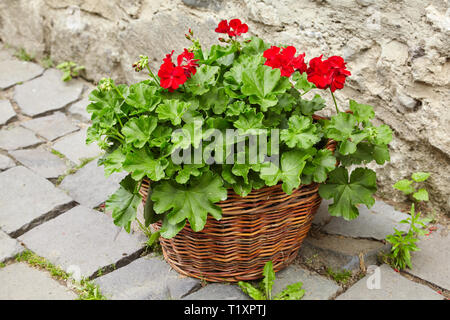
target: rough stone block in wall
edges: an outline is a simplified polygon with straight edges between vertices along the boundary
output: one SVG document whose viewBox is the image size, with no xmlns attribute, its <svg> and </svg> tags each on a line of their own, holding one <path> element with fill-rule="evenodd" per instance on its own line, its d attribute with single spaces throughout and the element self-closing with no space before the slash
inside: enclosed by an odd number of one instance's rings
<svg viewBox="0 0 450 320">
<path fill-rule="evenodd" d="M 271 1 L 253 0 L 216 0 L 212 1 L 194 0 L 115 0 L 107 1 L 85 0 L 39 0 L 31 1 L 1 0 L 0 5 L 0 40 L 17 47 L 23 47 L 41 58 L 50 52 L 54 61 L 72 60 L 85 66 L 87 79 L 96 80 L 108 75 L 119 81 L 134 81 L 142 76 L 132 70 L 131 65 L 141 53 L 148 55 L 153 69 L 158 67 L 166 53 L 189 46 L 184 34 L 190 26 L 205 46 L 218 41 L 213 29 L 221 19 L 239 18 L 249 24 L 251 34 L 259 35 L 276 44 L 292 44 L 309 59 L 320 54 L 325 56 L 341 55 L 345 58 L 352 73 L 345 88 L 337 93 L 338 102 L 344 107 L 348 98 L 374 105 L 379 122 L 388 124 L 394 129 L 395 138 L 391 146 L 391 163 L 377 168 L 380 195 L 400 199 L 401 195 L 393 191 L 392 184 L 418 170 L 431 172 L 432 176 L 427 183 L 432 192 L 432 203 L 444 211 L 450 212 L 448 173 L 450 166 L 450 111 L 450 96 L 448 92 L 450 84 L 450 19 L 447 14 L 448 2 L 444 0 L 429 1 L 413 0 L 388 1 L 356 0 L 334 1 L 290 0 Z M 326 113 L 332 114 L 331 104 Z"/>
</svg>

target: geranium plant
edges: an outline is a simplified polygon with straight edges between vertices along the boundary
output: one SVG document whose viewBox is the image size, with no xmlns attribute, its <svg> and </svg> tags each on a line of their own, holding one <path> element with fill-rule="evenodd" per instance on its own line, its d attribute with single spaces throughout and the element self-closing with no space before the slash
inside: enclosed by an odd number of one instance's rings
<svg viewBox="0 0 450 320">
<path fill-rule="evenodd" d="M 243 198 L 254 189 L 281 184 L 284 192 L 289 194 L 302 184 L 320 183 L 320 197 L 335 200 L 328 209 L 331 215 L 340 216 L 348 220 L 358 217 L 357 205 L 364 204 L 369 207 L 374 204 L 373 195 L 377 188 L 375 172 L 363 166 L 355 169 L 349 174 L 348 166 L 366 164 L 373 161 L 381 165 L 390 159 L 387 145 L 393 138 L 388 125 L 374 126 L 371 121 L 375 116 L 373 107 L 350 100 L 348 107 L 339 108 L 334 97 L 334 91 L 342 89 L 349 74 L 343 58 L 336 56 L 327 58 L 316 57 L 307 62 L 304 53 L 298 54 L 293 46 L 271 46 L 258 37 L 245 37 L 249 27 L 238 19 L 221 21 L 215 31 L 223 35 L 219 44 L 204 49 L 191 30 L 185 35 L 193 44 L 176 56 L 173 50 L 164 58 L 158 72 L 151 71 L 146 55 L 133 65 L 136 71 L 147 70 L 150 79 L 130 85 L 116 85 L 112 79 L 102 79 L 90 96 L 91 104 L 86 108 L 92 115 L 92 125 L 88 130 L 87 143 L 96 141 L 106 152 L 99 162 L 104 166 L 106 175 L 124 170 L 130 173 L 106 203 L 106 208 L 111 210 L 115 223 L 129 231 L 131 222 L 136 218 L 137 205 L 142 201 L 139 191 L 143 179 L 150 181 L 151 190 L 148 194 L 144 213 L 146 226 L 161 220 L 161 236 L 168 238 L 175 236 L 188 222 L 194 231 L 202 230 L 209 214 L 216 219 L 221 219 L 222 211 L 216 203 L 227 198 L 227 189 L 231 188 Z M 326 119 L 313 115 L 327 106 L 321 92 L 333 96 L 336 114 Z M 330 139 L 337 141 L 337 148 L 334 153 L 324 147 Z M 257 146 L 257 153 L 252 151 Z"/>
</svg>

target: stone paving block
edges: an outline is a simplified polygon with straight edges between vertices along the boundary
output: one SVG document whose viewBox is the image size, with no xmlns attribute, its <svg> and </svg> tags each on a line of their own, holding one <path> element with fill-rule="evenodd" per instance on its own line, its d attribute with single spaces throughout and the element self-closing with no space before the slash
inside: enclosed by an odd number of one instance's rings
<svg viewBox="0 0 450 320">
<path fill-rule="evenodd" d="M 43 142 L 43 140 L 37 137 L 34 132 L 19 126 L 11 126 L 13 127 L 3 128 L 0 132 L 0 148 L 7 150 L 14 150 L 31 146 L 35 145 L 39 143 Z"/>
<path fill-rule="evenodd" d="M 209 284 L 197 291 L 184 297 L 183 300 L 250 300 L 250 298 L 245 294 L 242 291 L 237 285 L 231 284 L 211 283 L 213 284 Z"/>
<path fill-rule="evenodd" d="M 15 166 L 15 164 L 13 160 L 10 157 L 0 154 L 0 171 L 8 169 L 14 166 Z"/>
<path fill-rule="evenodd" d="M 75 293 L 52 278 L 47 272 L 36 269 L 33 268 L 24 263 L 14 263 L 0 269 L 0 282 L 1 286 L 0 295 L 0 300 L 70 300 L 77 299 Z"/>
<path fill-rule="evenodd" d="M 108 299 L 119 300 L 150 300 L 179 299 L 200 286 L 200 281 L 196 279 L 182 276 L 172 269 L 162 258 L 156 257 L 144 257 L 136 260 L 127 265 L 108 274 L 95 279 L 95 283 L 99 285 L 101 291 Z"/>
<path fill-rule="evenodd" d="M 444 297 L 426 286 L 407 279 L 393 270 L 386 264 L 380 266 L 379 271 L 367 275 L 352 286 L 345 292 L 342 295 L 338 296 L 336 300 L 442 300 Z M 377 274 L 380 276 L 379 289 L 376 289 L 377 282 L 374 280 Z M 374 289 L 369 289 L 370 286 Z"/>
<path fill-rule="evenodd" d="M 31 130 L 38 134 L 46 139 L 51 141 L 75 131 L 80 129 L 61 112 L 56 112 L 53 114 L 48 116 L 37 118 L 21 123 L 22 126 Z"/>
<path fill-rule="evenodd" d="M 103 166 L 97 166 L 97 160 L 93 160 L 87 164 L 76 172 L 75 174 L 65 177 L 60 186 L 60 188 L 68 192 L 71 197 L 79 203 L 87 207 L 93 208 L 98 206 L 108 199 L 110 195 L 114 193 L 119 187 L 119 182 L 126 176 L 127 172 L 115 173 L 108 177 L 105 177 Z"/>
<path fill-rule="evenodd" d="M 54 69 L 47 69 L 41 77 L 32 80 L 21 85 L 16 85 L 14 93 L 14 100 L 16 101 L 23 113 L 29 116 L 34 116 L 53 110 L 57 110 L 63 108 L 72 102 L 76 101 L 80 97 L 83 87 L 82 82 L 75 80 L 68 82 L 63 82 L 61 79 L 61 71 Z"/>
<path fill-rule="evenodd" d="M 91 114 L 89 114 L 86 110 L 86 108 L 90 103 L 89 99 L 86 97 L 77 102 L 76 102 L 69 107 L 68 111 L 73 115 L 84 121 L 89 121 L 91 118 Z"/>
<path fill-rule="evenodd" d="M 56 141 L 53 148 L 64 155 L 75 164 L 80 164 L 83 159 L 91 158 L 101 155 L 102 151 L 95 143 L 89 144 L 91 145 L 86 145 L 86 128 L 82 128 L 81 130 L 77 132 L 64 137 Z"/>
<path fill-rule="evenodd" d="M 0 61 L 11 60 L 15 59 L 14 58 L 12 52 L 10 52 L 5 48 L 0 48 Z"/>
<path fill-rule="evenodd" d="M 42 222 L 53 217 L 72 204 L 73 200 L 65 193 L 61 190 L 57 189 L 52 183 L 36 174 L 30 170 L 22 166 L 18 166 L 0 173 L 0 228 L 11 236 L 16 237 L 25 231 Z"/>
<path fill-rule="evenodd" d="M 449 229 L 444 226 L 439 225 L 437 230 L 433 232 L 428 236 L 423 237 L 417 244 L 421 250 L 412 253 L 412 270 L 405 270 L 409 273 L 426 281 L 433 283 L 446 290 L 450 290 L 450 242 Z"/>
<path fill-rule="evenodd" d="M 402 231 L 406 231 L 409 226 L 398 222 L 409 217 L 409 215 L 395 210 L 393 207 L 381 201 L 376 201 L 374 205 L 371 209 L 367 209 L 365 205 L 361 205 L 359 208 L 359 215 L 356 219 L 349 221 L 339 217 L 332 217 L 329 223 L 326 224 L 321 230 L 329 234 L 341 235 L 351 237 L 371 238 L 379 240 L 383 240 L 388 235 L 394 233 L 394 227 Z"/>
<path fill-rule="evenodd" d="M 18 241 L 10 237 L 4 232 L 0 229 L 0 263 L 12 259 L 18 254 L 24 250 L 24 247 L 20 245 Z"/>
<path fill-rule="evenodd" d="M 16 60 L 8 60 L 0 61 L 0 89 L 5 89 L 12 86 L 17 83 L 27 81 L 36 77 L 42 74 L 44 70 L 42 67 L 37 64 L 29 62 Z"/>
<path fill-rule="evenodd" d="M 360 269 L 360 254 L 362 254 L 363 260 L 365 266 L 377 264 L 377 255 L 381 252 L 388 252 L 391 245 L 376 241 L 365 239 L 355 239 L 331 235 L 324 235 L 317 238 L 309 235 L 304 241 L 299 252 L 299 256 L 304 261 L 308 261 L 310 264 L 330 267 L 334 270 L 349 270 L 351 271 Z"/>
<path fill-rule="evenodd" d="M 297 265 L 293 264 L 277 273 L 276 274 L 276 279 L 273 286 L 272 293 L 274 296 L 283 290 L 288 285 L 298 282 L 302 282 L 303 284 L 302 288 L 306 291 L 303 300 L 328 300 L 334 297 L 342 288 L 333 281 L 303 268 Z"/>
<path fill-rule="evenodd" d="M 67 169 L 65 161 L 50 152 L 42 147 L 39 147 L 35 149 L 31 149 L 11 151 L 10 154 L 18 161 L 22 164 L 30 169 L 39 175 L 45 178 L 56 178 L 65 173 Z"/>
<path fill-rule="evenodd" d="M 16 116 L 16 113 L 13 108 L 9 100 L 0 100 L 0 125 L 7 123 L 7 121 Z"/>
<path fill-rule="evenodd" d="M 129 234 L 114 225 L 112 219 L 101 212 L 81 206 L 77 206 L 53 219 L 34 228 L 21 236 L 20 240 L 31 250 L 40 256 L 46 258 L 66 271 L 69 267 L 73 270 L 79 268 L 81 275 L 87 277 L 94 276 L 99 269 L 115 264 L 117 268 L 131 260 L 142 251 L 146 238 L 141 235 Z"/>
</svg>

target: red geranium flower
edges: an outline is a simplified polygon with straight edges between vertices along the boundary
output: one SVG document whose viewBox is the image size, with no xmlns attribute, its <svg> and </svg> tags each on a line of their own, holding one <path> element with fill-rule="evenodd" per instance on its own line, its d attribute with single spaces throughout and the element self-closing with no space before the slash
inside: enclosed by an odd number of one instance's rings
<svg viewBox="0 0 450 320">
<path fill-rule="evenodd" d="M 343 58 L 338 56 L 333 56 L 326 60 L 322 61 L 322 56 L 314 58 L 309 62 L 309 67 L 307 70 L 308 77 L 308 81 L 309 81 L 315 84 L 317 88 L 321 89 L 325 89 L 330 88 L 332 92 L 338 89 L 342 89 L 345 83 L 346 77 L 352 74 L 346 69 L 345 63 Z"/>
<path fill-rule="evenodd" d="M 273 68 L 277 68 L 281 70 L 281 76 L 289 77 L 297 70 L 301 73 L 306 71 L 307 67 L 304 61 L 305 53 L 298 55 L 300 56 L 295 57 L 296 49 L 292 45 L 282 49 L 283 48 L 273 46 L 266 50 L 263 55 L 266 59 L 265 65 L 269 66 Z"/>
<path fill-rule="evenodd" d="M 183 53 L 180 54 L 177 58 L 177 66 L 172 61 L 172 57 L 174 50 L 163 59 L 163 63 L 160 67 L 158 74 L 160 78 L 160 86 L 167 89 L 171 92 L 177 89 L 180 85 L 184 84 L 187 80 L 192 75 L 196 73 L 197 63 L 198 59 L 194 59 L 194 53 L 184 49 Z"/>
<path fill-rule="evenodd" d="M 198 64 L 199 59 L 194 59 L 194 53 L 190 52 L 186 49 L 184 49 L 184 52 L 177 57 L 177 62 L 179 67 L 180 65 L 185 71 L 187 77 L 189 78 L 196 73 L 196 69 L 199 65 Z"/>
<path fill-rule="evenodd" d="M 229 24 L 227 20 L 221 20 L 218 26 L 215 30 L 218 33 L 225 33 L 232 37 L 240 36 L 241 35 L 248 32 L 248 26 L 247 24 L 243 24 L 239 19 L 233 19 L 229 21 Z"/>
<path fill-rule="evenodd" d="M 186 82 L 187 78 L 185 71 L 181 66 L 175 66 L 172 61 L 172 56 L 174 51 L 172 51 L 171 54 L 167 54 L 163 61 L 164 61 L 160 68 L 158 72 L 158 76 L 160 77 L 160 86 L 167 89 L 171 92 L 175 90 L 182 84 Z"/>
<path fill-rule="evenodd" d="M 343 58 L 339 56 L 333 56 L 328 59 L 327 60 L 329 64 L 331 75 L 332 73 L 330 87 L 331 85 L 331 91 L 333 92 L 337 89 L 341 89 L 343 88 L 345 83 L 346 77 L 351 75 L 350 71 L 346 70 L 346 63 L 345 63 Z"/>
</svg>

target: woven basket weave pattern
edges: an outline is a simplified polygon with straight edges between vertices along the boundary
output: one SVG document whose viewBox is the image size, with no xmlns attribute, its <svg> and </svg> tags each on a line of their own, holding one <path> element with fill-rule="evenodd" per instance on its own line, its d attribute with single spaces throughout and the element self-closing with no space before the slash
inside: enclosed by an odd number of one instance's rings
<svg viewBox="0 0 450 320">
<path fill-rule="evenodd" d="M 160 238 L 164 257 L 173 269 L 184 275 L 214 282 L 230 282 L 254 280 L 261 278 L 264 265 L 268 260 L 272 260 L 275 272 L 281 270 L 293 261 L 297 255 L 299 249 L 310 228 L 313 217 L 321 202 L 318 192 L 318 184 L 314 183 L 309 185 L 302 185 L 288 196 L 281 188 L 281 184 L 252 191 L 247 197 L 241 197 L 229 189 L 227 199 L 216 204 L 223 210 L 222 219 L 218 221 L 209 215 L 204 229 L 199 232 L 193 232 L 188 223 L 176 236 L 171 239 Z M 149 182 L 144 180 L 140 192 L 145 202 L 149 186 Z M 330 141 L 326 147 L 334 152 L 335 146 L 334 141 Z M 162 224 L 157 223 L 152 226 L 158 230 Z"/>
</svg>

